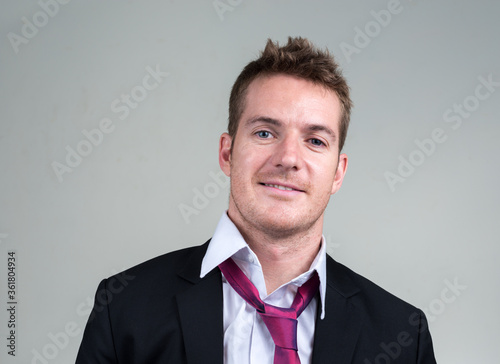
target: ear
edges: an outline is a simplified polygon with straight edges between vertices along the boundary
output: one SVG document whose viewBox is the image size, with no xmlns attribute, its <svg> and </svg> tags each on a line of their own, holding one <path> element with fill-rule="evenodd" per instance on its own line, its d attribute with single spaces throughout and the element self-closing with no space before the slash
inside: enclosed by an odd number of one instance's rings
<svg viewBox="0 0 500 364">
<path fill-rule="evenodd" d="M 340 188 L 342 184 L 347 168 L 348 164 L 348 159 L 346 154 L 340 154 L 339 156 L 338 163 L 333 182 L 332 187 L 331 193 L 332 195 L 336 193 Z"/>
<path fill-rule="evenodd" d="M 230 177 L 231 156 L 231 152 L 232 138 L 228 133 L 223 133 L 220 138 L 219 145 L 219 164 L 221 169 L 225 174 L 226 176 Z"/>
</svg>

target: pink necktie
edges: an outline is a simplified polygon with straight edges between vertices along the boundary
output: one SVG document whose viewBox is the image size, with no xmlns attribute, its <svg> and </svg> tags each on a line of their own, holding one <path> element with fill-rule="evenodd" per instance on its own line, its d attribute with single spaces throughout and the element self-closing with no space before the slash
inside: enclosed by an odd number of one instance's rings
<svg viewBox="0 0 500 364">
<path fill-rule="evenodd" d="M 315 271 L 310 279 L 300 287 L 299 287 L 291 307 L 287 309 L 278 307 L 265 303 L 260 299 L 259 292 L 231 258 L 229 258 L 218 266 L 231 286 L 243 299 L 256 309 L 269 331 L 275 344 L 275 349 L 274 364 L 300 364 L 297 345 L 297 319 L 310 302 L 317 292 L 319 285 L 319 277 Z"/>
</svg>

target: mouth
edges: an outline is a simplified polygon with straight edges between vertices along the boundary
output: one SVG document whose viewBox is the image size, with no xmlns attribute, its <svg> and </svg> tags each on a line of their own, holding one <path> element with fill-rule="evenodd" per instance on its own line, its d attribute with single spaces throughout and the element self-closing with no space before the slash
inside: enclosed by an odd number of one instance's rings
<svg viewBox="0 0 500 364">
<path fill-rule="evenodd" d="M 304 191 L 300 189 L 295 186 L 278 184 L 270 183 L 259 183 L 262 185 L 268 187 L 270 187 L 285 191 L 289 191 L 304 192 Z"/>
</svg>

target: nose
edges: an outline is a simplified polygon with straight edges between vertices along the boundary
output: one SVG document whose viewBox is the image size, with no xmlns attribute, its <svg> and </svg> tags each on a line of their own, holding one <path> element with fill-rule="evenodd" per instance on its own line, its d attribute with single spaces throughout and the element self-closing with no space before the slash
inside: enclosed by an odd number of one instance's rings
<svg viewBox="0 0 500 364">
<path fill-rule="evenodd" d="M 297 170 L 301 168 L 303 163 L 302 147 L 298 137 L 293 135 L 288 135 L 281 140 L 281 142 L 276 145 L 276 148 L 273 154 L 273 164 L 278 167 L 282 168 L 286 170 Z"/>
</svg>

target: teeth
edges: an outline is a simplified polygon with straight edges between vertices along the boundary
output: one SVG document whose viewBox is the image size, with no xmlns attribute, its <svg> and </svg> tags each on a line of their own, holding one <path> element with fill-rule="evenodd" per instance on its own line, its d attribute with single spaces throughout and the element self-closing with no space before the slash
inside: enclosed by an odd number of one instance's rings
<svg viewBox="0 0 500 364">
<path fill-rule="evenodd" d="M 276 188 L 283 190 L 285 190 L 292 191 L 293 189 L 291 188 L 279 185 L 270 184 L 266 184 L 264 185 Z"/>
</svg>

